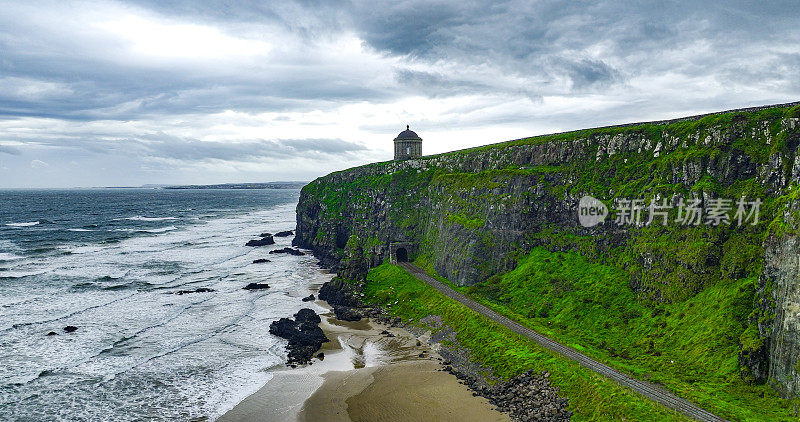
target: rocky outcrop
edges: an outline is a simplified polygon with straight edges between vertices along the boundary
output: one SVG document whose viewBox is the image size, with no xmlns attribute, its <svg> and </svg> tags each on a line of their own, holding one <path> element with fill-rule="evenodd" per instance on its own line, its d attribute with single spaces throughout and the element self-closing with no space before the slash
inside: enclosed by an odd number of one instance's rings
<svg viewBox="0 0 800 422">
<path fill-rule="evenodd" d="M 750 326 L 743 329 L 739 358 L 743 376 L 756 382 L 771 379 L 786 392 L 797 392 L 800 325 L 796 322 L 800 291 L 795 288 L 798 250 L 794 245 L 794 234 L 770 234 L 770 228 L 788 226 L 787 216 L 773 212 L 800 181 L 800 106 L 796 104 L 661 122 L 595 129 L 531 138 L 416 159 L 372 164 L 333 173 L 304 186 L 297 209 L 296 246 L 311 249 L 323 265 L 333 268 L 344 278 L 362 281 L 368 270 L 388 259 L 391 242 L 404 242 L 415 246 L 412 258 L 423 257 L 437 273 L 463 286 L 478 283 L 515 268 L 518 258 L 539 245 L 554 251 L 577 251 L 590 259 L 625 270 L 630 278 L 629 286 L 644 300 L 678 302 L 687 300 L 719 280 L 757 279 L 759 287 L 754 295 Z M 674 205 L 679 197 L 696 197 L 705 208 L 716 198 L 763 200 L 759 223 L 754 226 L 732 224 L 689 226 L 672 224 L 662 229 L 640 225 L 617 226 L 612 215 L 599 226 L 583 227 L 577 217 L 578 202 L 587 194 L 602 200 L 610 209 L 617 199 L 669 200 Z"/>
<path fill-rule="evenodd" d="M 197 289 L 184 290 L 180 290 L 175 293 L 175 294 L 180 295 L 196 293 L 200 293 L 215 292 L 215 290 L 211 288 L 195 288 Z"/>
<path fill-rule="evenodd" d="M 538 373 L 530 370 L 509 380 L 490 387 L 478 387 L 477 392 L 488 399 L 499 411 L 510 413 L 514 420 L 523 422 L 534 421 L 569 421 L 573 413 L 568 410 L 568 399 L 559 396 L 557 387 L 552 386 L 549 381 L 550 374 L 546 372 Z"/>
<path fill-rule="evenodd" d="M 266 283 L 260 283 L 252 282 L 243 287 L 244 290 L 259 290 L 268 289 L 271 287 Z"/>
<path fill-rule="evenodd" d="M 800 391 L 800 231 L 800 201 L 792 200 L 785 206 L 783 221 L 787 224 L 774 230 L 765 243 L 765 253 L 764 266 L 758 283 L 759 299 L 754 317 L 760 335 L 750 348 L 749 352 L 751 375 L 760 380 L 770 379 L 773 385 L 786 396 L 797 395 Z"/>
<path fill-rule="evenodd" d="M 334 313 L 336 318 L 342 321 L 360 321 L 362 318 L 362 316 L 355 308 L 343 306 L 334 306 Z"/>
<path fill-rule="evenodd" d="M 260 239 L 256 239 L 248 241 L 245 246 L 255 247 L 266 246 L 271 245 L 275 243 L 272 235 L 266 233 L 264 234 L 268 234 L 268 236 L 264 236 Z"/>
<path fill-rule="evenodd" d="M 331 307 L 357 307 L 361 306 L 360 301 L 360 293 L 358 287 L 345 281 L 344 279 L 338 277 L 323 284 L 319 291 L 318 296 L 320 300 L 325 300 Z"/>
<path fill-rule="evenodd" d="M 305 254 L 303 252 L 293 248 L 285 247 L 283 248 L 270 251 L 269 254 L 288 254 L 290 255 L 301 256 Z"/>
<path fill-rule="evenodd" d="M 294 320 L 287 318 L 283 318 L 273 322 L 270 326 L 269 333 L 288 340 L 287 351 L 288 349 L 288 364 L 292 365 L 308 363 L 316 352 L 321 348 L 323 343 L 330 341 L 318 325 L 321 321 L 320 317 L 311 309 L 305 308 L 296 313 Z"/>
</svg>

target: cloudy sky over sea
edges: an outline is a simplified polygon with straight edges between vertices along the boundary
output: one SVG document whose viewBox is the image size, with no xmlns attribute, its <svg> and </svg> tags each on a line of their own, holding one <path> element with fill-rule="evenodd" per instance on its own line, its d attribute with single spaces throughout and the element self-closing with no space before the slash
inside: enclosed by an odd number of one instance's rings
<svg viewBox="0 0 800 422">
<path fill-rule="evenodd" d="M 392 138 L 408 124 L 422 136 L 424 153 L 434 153 L 532 135 L 618 123 L 669 118 L 740 107 L 800 100 L 800 11 L 795 1 L 510 1 L 504 2 L 352 1 L 134 1 L 0 1 L 0 187 L 51 187 L 294 180 L 309 180 L 333 170 L 391 158 Z"/>
</svg>

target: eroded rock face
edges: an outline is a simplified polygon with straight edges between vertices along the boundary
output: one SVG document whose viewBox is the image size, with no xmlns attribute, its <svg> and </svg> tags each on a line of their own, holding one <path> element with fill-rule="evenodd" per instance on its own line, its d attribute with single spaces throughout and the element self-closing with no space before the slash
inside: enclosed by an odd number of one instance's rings
<svg viewBox="0 0 800 422">
<path fill-rule="evenodd" d="M 754 371 L 762 380 L 768 378 L 775 387 L 786 396 L 800 394 L 800 237 L 796 234 L 800 221 L 800 203 L 794 201 L 787 206 L 784 216 L 787 227 L 784 232 L 769 237 L 765 243 L 764 267 L 759 282 L 759 298 L 757 311 L 759 332 L 764 340 L 762 345 L 761 358 Z"/>
</svg>

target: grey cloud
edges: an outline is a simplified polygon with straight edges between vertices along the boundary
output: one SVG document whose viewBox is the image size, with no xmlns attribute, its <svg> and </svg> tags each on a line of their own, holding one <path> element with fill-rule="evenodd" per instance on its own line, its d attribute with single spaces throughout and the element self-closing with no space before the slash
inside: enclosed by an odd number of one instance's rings
<svg viewBox="0 0 800 422">
<path fill-rule="evenodd" d="M 570 77 L 575 87 L 579 88 L 583 88 L 600 85 L 600 86 L 610 84 L 619 78 L 618 72 L 607 64 L 600 60 L 583 59 L 576 61 L 563 61 L 563 65 L 566 72 Z"/>
<path fill-rule="evenodd" d="M 49 167 L 49 164 L 43 161 L 36 159 L 35 159 L 30 162 L 30 167 L 34 169 L 43 169 Z"/>
<path fill-rule="evenodd" d="M 100 133 L 81 133 L 63 137 L 20 141 L 31 147 L 70 150 L 80 154 L 103 154 L 196 162 L 212 160 L 231 161 L 256 161 L 266 159 L 302 158 L 322 160 L 337 157 L 349 156 L 355 153 L 367 151 L 366 147 L 361 144 L 336 138 L 325 139 L 319 138 L 265 140 L 261 139 L 233 141 L 205 141 L 174 136 L 163 133 L 154 133 L 136 137 L 115 139 Z M 15 149 L 17 154 L 24 150 L 25 146 Z"/>
<path fill-rule="evenodd" d="M 0 49 L 4 53 L 0 65 L 0 77 L 25 79 L 31 84 L 58 84 L 66 89 L 59 95 L 41 97 L 26 95 L 20 96 L 9 90 L 0 90 L 0 117 L 34 116 L 85 121 L 99 119 L 129 120 L 149 116 L 199 112 L 210 113 L 231 109 L 249 112 L 301 110 L 317 107 L 322 102 L 381 100 L 391 97 L 387 90 L 367 86 L 360 72 L 342 72 L 339 64 L 325 62 L 315 57 L 314 41 L 300 42 L 307 50 L 250 63 L 228 62 L 201 63 L 195 66 L 170 64 L 118 56 L 125 46 L 103 37 L 79 20 L 71 21 L 68 14 L 60 21 L 46 22 L 52 15 L 38 16 L 36 7 L 18 6 L 15 11 L 0 15 Z M 320 5 L 286 2 L 267 6 L 262 2 L 240 3 L 223 7 L 195 2 L 180 2 L 163 6 L 142 2 L 160 12 L 188 15 L 200 22 L 206 22 L 233 36 L 257 36 L 265 27 L 276 25 L 287 29 L 273 43 L 280 44 L 289 39 L 308 37 L 315 33 L 336 35 L 324 8 L 314 9 Z M 240 22 L 245 19 L 251 19 L 246 26 Z"/>
<path fill-rule="evenodd" d="M 256 161 L 262 159 L 277 159 L 294 158 L 325 159 L 337 156 L 344 156 L 367 149 L 362 145 L 337 139 L 295 139 L 257 140 L 245 142 L 213 142 L 179 138 L 160 135 L 146 140 L 128 141 L 131 145 L 125 146 L 140 149 L 141 156 L 189 161 L 220 160 L 227 161 Z"/>
<path fill-rule="evenodd" d="M 732 61 L 741 58 L 740 46 L 762 42 L 789 46 L 800 38 L 795 24 L 799 14 L 788 0 L 764 8 L 751 1 L 711 2 L 632 1 L 628 2 L 597 1 L 593 2 L 521 1 L 489 2 L 468 2 L 444 5 L 422 5 L 414 1 L 400 1 L 354 17 L 355 26 L 369 45 L 378 50 L 419 60 L 445 60 L 467 66 L 492 66 L 517 76 L 537 81 L 539 93 L 553 92 L 549 82 L 558 77 L 569 77 L 573 91 L 579 92 L 626 81 L 623 74 L 643 74 L 682 67 L 688 76 L 714 74 L 721 68 L 720 57 Z M 713 53 L 705 61 L 693 61 L 691 68 L 661 53 L 691 48 L 694 42 L 708 42 Z M 589 51 L 603 51 L 603 57 L 589 57 Z M 595 49 L 600 42 L 603 50 Z"/>
<path fill-rule="evenodd" d="M 231 34 L 256 34 L 267 25 L 283 28 L 286 39 L 300 39 L 305 46 L 353 30 L 370 47 L 387 55 L 402 57 L 395 72 L 397 85 L 423 95 L 442 96 L 490 92 L 539 98 L 545 95 L 590 92 L 624 82 L 631 76 L 680 69 L 686 76 L 735 73 L 740 46 L 761 42 L 771 45 L 795 45 L 800 38 L 795 24 L 799 14 L 789 1 L 757 5 L 747 1 L 709 2 L 628 1 L 565 2 L 549 0 L 532 3 L 519 0 L 454 2 L 400 1 L 385 2 L 311 1 L 279 2 L 245 1 L 222 5 L 195 1 L 137 1 L 134 6 L 165 16 L 214 25 Z M 44 98 L 15 96 L 0 90 L 0 117 L 35 116 L 74 120 L 112 119 L 127 120 L 160 115 L 216 112 L 232 109 L 249 112 L 307 110 L 323 104 L 356 101 L 390 101 L 407 93 L 389 86 L 369 87 L 355 69 L 331 68 L 313 58 L 313 49 L 292 59 L 305 62 L 262 63 L 252 69 L 233 62 L 187 69 L 119 62 L 104 58 L 122 47 L 111 40 L 99 39 L 75 26 L 73 38 L 54 30 L 61 22 L 37 22 L 35 17 L 8 14 L 0 17 L 0 46 L 4 54 L 0 66 L 0 77 L 17 77 L 63 85 L 71 92 Z M 706 40 L 716 55 L 689 63 L 677 62 L 663 52 L 691 47 L 693 42 Z M 423 65 L 449 64 L 448 73 L 401 68 L 407 63 Z M 459 75 L 459 68 L 485 70 L 480 77 Z M 497 74 L 507 75 L 519 84 L 516 88 L 497 80 Z M 588 53 L 601 41 L 603 54 L 595 57 Z M 571 82 L 567 91 L 557 82 L 564 77 Z M 784 80 L 789 77 L 772 73 L 773 79 Z"/>
<path fill-rule="evenodd" d="M 417 1 L 398 2 L 384 3 L 379 7 L 369 8 L 365 3 L 356 7 L 364 13 L 354 13 L 353 17 L 366 42 L 376 49 L 402 55 L 426 55 L 439 47 L 454 42 L 451 28 L 468 22 L 471 17 L 467 11 L 469 3 L 452 3 Z"/>
<path fill-rule="evenodd" d="M 397 82 L 404 86 L 414 88 L 421 93 L 434 96 L 443 95 L 450 95 L 462 93 L 486 92 L 494 88 L 484 83 L 456 79 L 440 73 L 403 69 L 395 69 L 395 78 Z"/>
<path fill-rule="evenodd" d="M 20 155 L 21 153 L 20 149 L 12 146 L 0 144 L 0 153 L 4 153 L 12 155 Z"/>
</svg>

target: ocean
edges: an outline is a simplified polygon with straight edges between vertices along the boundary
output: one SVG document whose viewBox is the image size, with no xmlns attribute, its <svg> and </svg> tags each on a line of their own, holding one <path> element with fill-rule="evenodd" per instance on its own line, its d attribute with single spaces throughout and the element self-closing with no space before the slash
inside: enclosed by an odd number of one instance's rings
<svg viewBox="0 0 800 422">
<path fill-rule="evenodd" d="M 327 279 L 312 256 L 268 255 L 268 250 L 290 246 L 292 237 L 275 238 L 277 245 L 257 248 L 243 246 L 260 233 L 294 229 L 299 190 L 217 190 L 91 189 L 83 190 L 0 190 L 0 420 L 210 420 L 214 419 L 270 380 L 270 369 L 283 364 L 285 341 L 268 334 L 269 322 L 315 305 L 301 302 L 310 285 Z M 250 292 L 241 288 L 251 282 L 267 282 L 271 289 Z M 214 292 L 178 294 L 179 290 L 191 290 L 204 287 Z M 269 258 L 272 263 L 252 264 L 257 258 Z M 79 328 L 70 334 L 62 329 L 70 325 Z"/>
</svg>

